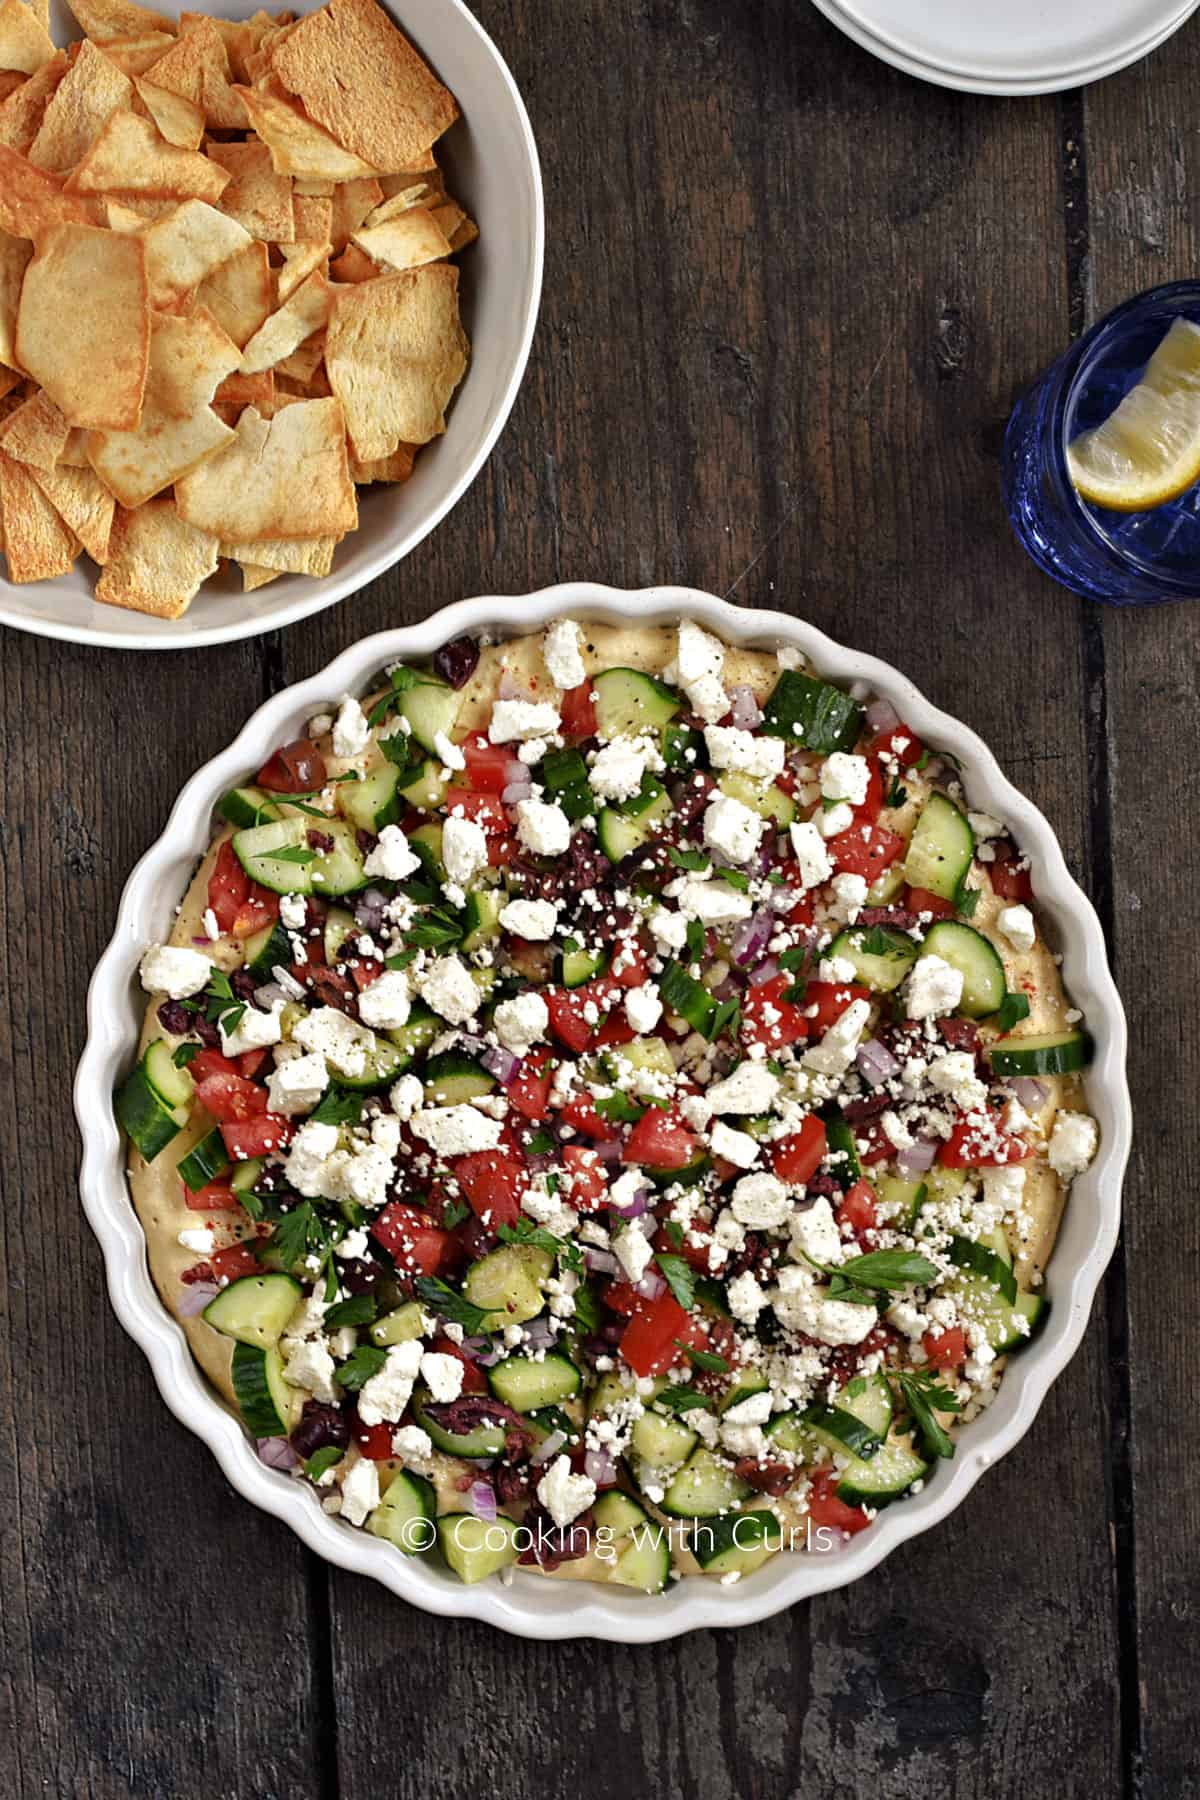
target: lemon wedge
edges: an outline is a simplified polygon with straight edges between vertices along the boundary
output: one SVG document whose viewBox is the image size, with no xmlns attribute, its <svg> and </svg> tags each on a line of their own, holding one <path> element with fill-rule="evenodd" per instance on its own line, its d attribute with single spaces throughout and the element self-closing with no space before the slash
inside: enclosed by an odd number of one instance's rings
<svg viewBox="0 0 1200 1800">
<path fill-rule="evenodd" d="M 1177 318 L 1155 351 L 1139 381 L 1101 425 L 1077 437 L 1067 448 L 1067 465 L 1072 484 L 1083 499 L 1106 508 L 1128 512 L 1148 510 L 1175 499 L 1200 479 L 1200 326 Z"/>
</svg>

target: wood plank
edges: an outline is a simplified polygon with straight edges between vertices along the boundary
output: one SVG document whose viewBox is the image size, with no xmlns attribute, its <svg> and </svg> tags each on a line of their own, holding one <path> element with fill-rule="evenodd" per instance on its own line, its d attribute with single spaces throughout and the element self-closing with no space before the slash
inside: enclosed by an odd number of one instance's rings
<svg viewBox="0 0 1200 1800">
<path fill-rule="evenodd" d="M 0 851 L 0 1125 L 5 1147 L 0 1276 L 9 1299 L 0 1333 L 0 1504 L 9 1523 L 0 1551 L 5 1603 L 0 1612 L 0 1734 L 7 1748 L 6 1792 L 16 1796 L 319 1792 L 318 1721 L 305 1553 L 286 1531 L 233 1495 L 205 1448 L 167 1413 L 140 1352 L 118 1326 L 105 1297 L 100 1253 L 79 1207 L 69 1085 L 82 1039 L 85 986 L 111 928 L 124 875 L 160 829 L 178 788 L 261 698 L 260 652 L 253 646 L 182 656 L 141 657 L 76 648 L 6 633 L 0 653 L 0 746 L 7 771 Z"/>
<path fill-rule="evenodd" d="M 1200 1242 L 1196 1208 L 1186 1202 L 1194 1159 L 1188 1113 L 1178 1096 L 1193 1092 L 1200 1072 L 1200 1040 L 1188 988 L 1196 952 L 1189 929 L 1200 850 L 1188 750 L 1200 726 L 1191 609 L 1179 604 L 1128 612 L 1097 608 L 1098 703 L 1107 707 L 1110 752 L 1099 773 L 1113 852 L 1112 919 L 1116 970 L 1131 1025 L 1131 1083 L 1138 1129 L 1125 1197 L 1124 1315 L 1113 1318 L 1114 1383 L 1127 1391 L 1132 1421 L 1114 1467 L 1122 1552 L 1136 1585 L 1127 1610 L 1128 1684 L 1143 1706 L 1128 1746 L 1129 1773 L 1136 1793 L 1184 1793 L 1195 1783 L 1195 1758 L 1187 1723 L 1194 1709 L 1189 1600 L 1200 1586 L 1200 1446 L 1173 1423 L 1194 1409 L 1194 1379 L 1186 1323 L 1194 1315 L 1194 1269 Z M 1089 92 L 1086 105 L 1092 321 L 1142 288 L 1196 275 L 1200 253 L 1193 198 L 1200 175 L 1200 156 L 1186 128 L 1200 70 L 1200 37 L 1189 27 L 1148 61 Z M 1171 1505 L 1160 1504 L 1151 1464 L 1169 1447 L 1174 1474 Z"/>
</svg>

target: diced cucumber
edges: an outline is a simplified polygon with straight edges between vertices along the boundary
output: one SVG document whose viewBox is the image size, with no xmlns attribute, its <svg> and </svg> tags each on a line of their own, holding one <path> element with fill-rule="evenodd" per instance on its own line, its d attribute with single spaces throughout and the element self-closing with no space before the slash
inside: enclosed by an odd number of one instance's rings
<svg viewBox="0 0 1200 1800">
<path fill-rule="evenodd" d="M 803 1422 L 816 1440 L 833 1452 L 846 1452 L 868 1460 L 879 1451 L 882 1443 L 882 1435 L 861 1419 L 837 1406 L 832 1406 L 824 1402 L 813 1402 L 804 1409 Z"/>
<path fill-rule="evenodd" d="M 611 1582 L 652 1594 L 661 1593 L 666 1586 L 671 1572 L 670 1544 L 666 1532 L 657 1527 L 643 1514 L 642 1522 L 633 1526 L 613 1547 L 618 1552 L 608 1577 Z"/>
<path fill-rule="evenodd" d="M 397 1068 L 397 1074 L 408 1069 L 444 1029 L 444 1022 L 421 1002 L 414 1002 L 405 1026 L 390 1029 L 386 1034 L 387 1038 L 400 1053 L 400 1061 Z"/>
<path fill-rule="evenodd" d="M 705 740 L 701 732 L 692 727 L 672 723 L 662 728 L 660 740 L 664 764 L 668 769 L 693 770 L 698 766 L 703 767 L 707 760 Z"/>
<path fill-rule="evenodd" d="M 624 735 L 634 736 L 666 726 L 681 709 L 682 702 L 678 693 L 656 678 L 632 669 L 619 667 L 603 671 L 594 677 L 592 683 L 598 734 L 605 741 Z"/>
<path fill-rule="evenodd" d="M 1089 1065 L 1094 1052 L 1093 1042 L 1085 1031 L 1074 1028 L 1058 1032 L 1022 1035 L 1015 1034 L 996 1039 L 988 1048 L 987 1053 L 994 1072 L 1000 1076 L 1052 1076 L 1072 1074 Z"/>
<path fill-rule="evenodd" d="M 643 1413 L 633 1424 L 630 1437 L 631 1450 L 640 1463 L 654 1470 L 673 1469 L 684 1463 L 696 1445 L 696 1433 L 685 1423 L 685 1416 L 671 1416 L 651 1410 Z"/>
<path fill-rule="evenodd" d="M 909 1439 L 896 1436 L 888 1439 L 870 1460 L 851 1457 L 842 1471 L 835 1495 L 847 1505 L 865 1505 L 877 1510 L 899 1498 L 909 1490 L 913 1482 L 927 1475 L 929 1464 L 916 1453 Z"/>
<path fill-rule="evenodd" d="M 466 1513 L 444 1514 L 437 1522 L 438 1543 L 447 1565 L 465 1584 L 474 1584 L 516 1561 L 519 1551 L 516 1523 L 502 1514 L 490 1522 Z"/>
<path fill-rule="evenodd" d="M 186 1187 L 193 1192 L 197 1192 L 211 1182 L 216 1180 L 228 1170 L 230 1161 L 219 1127 L 213 1127 L 178 1164 L 178 1172 Z"/>
<path fill-rule="evenodd" d="M 246 971 L 261 985 L 273 982 L 275 966 L 289 967 L 295 959 L 288 932 L 277 920 L 245 940 L 244 950 Z"/>
<path fill-rule="evenodd" d="M 589 783 L 587 767 L 579 750 L 574 748 L 547 751 L 539 766 L 539 776 L 548 793 L 569 819 L 574 821 L 594 813 L 596 809 L 595 797 Z"/>
<path fill-rule="evenodd" d="M 229 1179 L 229 1184 L 234 1193 L 240 1195 L 254 1190 L 265 1164 L 265 1158 L 259 1157 L 238 1162 Z"/>
<path fill-rule="evenodd" d="M 963 978 L 962 995 L 958 1010 L 970 1018 L 979 1018 L 997 1011 L 1003 1003 L 1006 990 L 1005 974 L 1002 960 L 989 940 L 972 927 L 961 922 L 948 920 L 936 923 L 927 933 L 920 950 L 920 956 L 936 955 L 960 972 Z"/>
<path fill-rule="evenodd" d="M 439 821 L 432 821 L 418 827 L 408 834 L 409 847 L 419 858 L 423 866 L 423 871 L 438 885 L 447 879 L 443 856 L 443 824 Z"/>
<path fill-rule="evenodd" d="M 907 1180 L 895 1174 L 875 1175 L 873 1182 L 879 1199 L 887 1209 L 887 1216 L 896 1220 L 899 1224 L 911 1226 L 928 1196 L 928 1186 L 924 1180 Z"/>
<path fill-rule="evenodd" d="M 1011 1264 L 1011 1255 L 999 1253 L 996 1245 L 961 1237 L 953 1237 L 947 1253 L 955 1267 L 977 1277 L 987 1288 L 992 1289 L 1010 1306 L 1015 1304 L 1018 1290 Z"/>
<path fill-rule="evenodd" d="M 430 675 L 424 675 L 415 684 L 402 691 L 396 704 L 396 712 L 410 724 L 412 737 L 432 757 L 437 755 L 436 737 L 441 733 L 450 739 L 460 708 L 459 692 Z"/>
<path fill-rule="evenodd" d="M 146 1080 L 168 1107 L 189 1107 L 194 1097 L 194 1081 L 186 1066 L 177 1066 L 173 1059 L 173 1053 L 164 1039 L 156 1039 L 148 1046 L 144 1059 Z"/>
<path fill-rule="evenodd" d="M 633 1390 L 622 1381 L 620 1376 L 614 1371 L 606 1371 L 601 1373 L 589 1401 L 588 1409 L 590 1417 L 602 1417 L 616 1411 L 627 1403 Z M 655 1385 L 662 1386 L 661 1381 Z"/>
<path fill-rule="evenodd" d="M 232 789 L 223 796 L 217 805 L 217 811 L 227 822 L 237 828 L 250 828 L 280 818 L 279 809 L 264 789 L 253 785 L 243 785 Z"/>
<path fill-rule="evenodd" d="M 737 772 L 726 772 L 719 777 L 718 786 L 722 793 L 737 800 L 779 829 L 785 829 L 796 819 L 796 804 L 784 790 L 761 779 Z"/>
<path fill-rule="evenodd" d="M 649 1521 L 645 1511 L 632 1497 L 618 1489 L 612 1488 L 600 1495 L 594 1504 L 593 1513 L 597 1527 L 611 1533 L 614 1541 L 624 1537 L 634 1528 Z"/>
<path fill-rule="evenodd" d="M 879 874 L 868 888 L 864 904 L 869 907 L 876 907 L 889 905 L 895 900 L 905 885 L 904 864 L 898 860 Z"/>
<path fill-rule="evenodd" d="M 292 1412 L 299 1390 L 290 1388 L 284 1379 L 282 1359 L 276 1346 L 265 1347 L 239 1340 L 234 1345 L 231 1369 L 231 1378 L 235 1396 L 248 1431 L 257 1438 L 287 1436 Z"/>
<path fill-rule="evenodd" d="M 220 1291 L 204 1310 L 203 1317 L 214 1328 L 244 1344 L 265 1347 L 276 1344 L 303 1295 L 298 1281 L 283 1273 L 242 1276 Z"/>
<path fill-rule="evenodd" d="M 367 882 L 363 857 L 356 840 L 355 828 L 345 821 L 331 818 L 324 821 L 319 829 L 334 840 L 333 848 L 318 853 L 311 867 L 312 888 L 317 894 L 336 897 L 361 889 Z"/>
<path fill-rule="evenodd" d="M 772 1511 L 761 1508 L 723 1516 L 698 1526 L 688 1546 L 705 1573 L 712 1576 L 752 1573 L 783 1547 L 783 1533 L 780 1521 Z"/>
<path fill-rule="evenodd" d="M 917 821 L 903 865 L 905 880 L 909 885 L 923 889 L 947 900 L 953 900 L 974 856 L 975 844 L 974 835 L 966 817 L 945 795 L 935 792 L 928 799 Z"/>
<path fill-rule="evenodd" d="M 763 1372 L 755 1367 L 747 1365 L 738 1369 L 727 1392 L 720 1402 L 720 1411 L 725 1412 L 743 1401 L 769 1389 L 769 1381 Z"/>
<path fill-rule="evenodd" d="M 323 934 L 323 946 L 327 965 L 335 968 L 341 959 L 342 951 L 347 941 L 358 933 L 359 927 L 352 913 L 343 908 L 331 906 L 326 915 Z"/>
<path fill-rule="evenodd" d="M 801 1414 L 793 1410 L 775 1414 L 764 1427 L 764 1435 L 777 1450 L 798 1459 L 808 1460 L 812 1458 L 816 1449 L 816 1440 L 806 1427 Z"/>
<path fill-rule="evenodd" d="M 869 928 L 854 928 L 842 931 L 824 954 L 850 962 L 855 970 L 854 980 L 880 993 L 890 993 L 901 985 L 917 957 L 919 946 L 905 933 L 890 927 L 877 926 Z"/>
<path fill-rule="evenodd" d="M 593 951 L 578 949 L 562 951 L 557 960 L 556 981 L 568 988 L 577 987 L 604 973 L 608 962 L 608 953 L 602 949 Z"/>
<path fill-rule="evenodd" d="M 625 802 L 622 807 L 605 807 L 597 820 L 597 840 L 605 855 L 615 864 L 639 849 L 657 834 L 663 823 L 674 809 L 668 792 L 650 776 L 645 780 L 653 785 L 648 792 L 644 789 L 645 802 L 635 813 L 627 810 L 634 802 Z"/>
<path fill-rule="evenodd" d="M 661 1189 L 676 1186 L 683 1188 L 694 1186 L 704 1179 L 712 1166 L 711 1159 L 707 1154 L 701 1153 L 694 1157 L 692 1161 L 680 1168 L 665 1168 L 644 1164 L 643 1172 L 655 1186 Z"/>
<path fill-rule="evenodd" d="M 692 1518 L 717 1516 L 735 1507 L 754 1490 L 738 1476 L 732 1467 L 721 1461 L 708 1449 L 702 1447 L 694 1451 L 684 1467 L 672 1480 L 661 1503 L 662 1510 L 673 1516 Z"/>
<path fill-rule="evenodd" d="M 383 1348 L 414 1340 L 423 1336 L 426 1318 L 420 1305 L 414 1301 L 410 1301 L 382 1316 L 370 1325 L 369 1334 L 373 1343 Z"/>
<path fill-rule="evenodd" d="M 400 770 L 389 761 L 356 782 L 340 783 L 337 790 L 337 803 L 340 812 L 354 827 L 378 834 L 386 825 L 396 823 L 402 815 L 403 805 L 399 792 Z"/>
<path fill-rule="evenodd" d="M 581 1386 L 580 1371 L 564 1356 L 548 1351 L 541 1360 L 518 1355 L 507 1357 L 488 1371 L 490 1389 L 497 1397 L 522 1413 L 557 1404 L 578 1394 Z"/>
<path fill-rule="evenodd" d="M 470 954 L 486 943 L 495 941 L 501 934 L 499 918 L 506 902 L 506 895 L 499 889 L 477 889 L 468 893 L 463 911 L 465 929 L 461 947 L 464 953 Z"/>
<path fill-rule="evenodd" d="M 841 1187 L 847 1188 L 862 1177 L 862 1168 L 858 1155 L 854 1132 L 842 1115 L 838 1107 L 831 1105 L 820 1113 L 826 1128 L 826 1156 L 833 1159 L 831 1171 Z"/>
<path fill-rule="evenodd" d="M 170 1105 L 156 1090 L 147 1077 L 145 1056 L 114 1095 L 114 1108 L 118 1121 L 146 1162 L 153 1161 L 188 1122 L 190 1109 L 185 1105 Z"/>
<path fill-rule="evenodd" d="M 351 1077 L 339 1072 L 337 1078 L 339 1085 L 360 1092 L 371 1092 L 388 1085 L 396 1079 L 406 1066 L 405 1054 L 385 1037 L 377 1035 L 373 1047 L 366 1050 L 364 1068 L 359 1075 Z"/>
<path fill-rule="evenodd" d="M 837 1395 L 836 1404 L 839 1409 L 856 1418 L 880 1437 L 885 1437 L 889 1431 L 893 1414 L 893 1403 L 891 1389 L 887 1380 L 880 1371 L 870 1376 L 859 1376 L 851 1378 Z"/>
<path fill-rule="evenodd" d="M 960 1262 L 956 1250 L 967 1240 L 955 1240 L 951 1247 L 951 1256 L 958 1266 L 945 1285 L 945 1292 L 955 1299 L 961 1315 L 983 1329 L 986 1343 L 996 1354 L 1010 1353 L 1024 1346 L 1044 1322 L 1049 1305 L 1043 1296 L 1017 1289 L 1011 1272 L 999 1258 L 981 1246 L 971 1245 L 970 1262 Z"/>
<path fill-rule="evenodd" d="M 499 1330 L 506 1324 L 521 1324 L 537 1316 L 544 1307 L 543 1289 L 553 1270 L 554 1260 L 550 1253 L 533 1244 L 501 1245 L 470 1266 L 464 1282 L 464 1293 L 469 1300 L 486 1311 L 488 1318 L 481 1328 L 485 1331 Z"/>
<path fill-rule="evenodd" d="M 491 1093 L 497 1085 L 495 1077 L 484 1070 L 476 1059 L 460 1051 L 447 1051 L 429 1058 L 423 1076 L 425 1105 L 442 1107 L 462 1104 Z"/>
<path fill-rule="evenodd" d="M 838 687 L 794 670 L 783 671 L 765 705 L 762 729 L 765 734 L 789 738 L 820 754 L 853 750 L 862 729 L 864 708 Z"/>
<path fill-rule="evenodd" d="M 289 817 L 235 832 L 232 841 L 234 852 L 246 873 L 255 881 L 279 894 L 295 893 L 308 895 L 312 890 L 312 873 L 316 855 L 309 849 L 307 839 L 308 826 L 305 817 Z"/>
<path fill-rule="evenodd" d="M 368 1519 L 368 1530 L 393 1544 L 405 1554 L 417 1554 L 433 1545 L 436 1534 L 435 1524 L 437 1513 L 436 1493 L 431 1483 L 423 1477 L 407 1470 L 400 1470 L 393 1476 L 380 1502 Z"/>
<path fill-rule="evenodd" d="M 675 1065 L 669 1047 L 662 1039 L 655 1037 L 643 1037 L 613 1048 L 607 1052 L 603 1060 L 616 1085 L 624 1092 L 629 1085 L 637 1092 L 662 1092 L 662 1080 L 655 1081 L 653 1077 L 661 1077 L 673 1082 L 676 1074 Z M 653 1079 L 644 1084 L 639 1078 L 645 1074 Z"/>
<path fill-rule="evenodd" d="M 429 1435 L 433 1444 L 440 1450 L 469 1460 L 493 1457 L 503 1453 L 505 1438 L 509 1427 L 503 1419 L 489 1420 L 485 1416 L 470 1432 L 457 1434 L 447 1431 L 427 1410 L 431 1403 L 428 1394 L 423 1391 L 413 1398 L 412 1409 L 414 1419 Z"/>
<path fill-rule="evenodd" d="M 428 758 L 414 768 L 406 770 L 399 790 L 406 802 L 417 810 L 437 813 L 446 800 L 449 784 L 442 776 L 440 759 Z"/>
</svg>

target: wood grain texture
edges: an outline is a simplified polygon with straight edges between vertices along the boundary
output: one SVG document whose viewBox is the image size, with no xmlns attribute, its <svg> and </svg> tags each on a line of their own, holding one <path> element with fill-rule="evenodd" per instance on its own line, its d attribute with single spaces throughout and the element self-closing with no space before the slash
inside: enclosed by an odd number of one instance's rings
<svg viewBox="0 0 1200 1800">
<path fill-rule="evenodd" d="M 998 496 L 997 447 L 1015 387 L 1061 349 L 1079 317 L 1088 256 L 1103 303 L 1196 260 L 1185 205 L 1193 67 L 1159 58 L 1088 95 L 1089 189 L 1072 169 L 1071 103 L 979 101 L 916 85 L 872 61 L 796 0 L 576 0 L 565 27 L 530 0 L 483 0 L 476 9 L 522 85 L 542 151 L 549 228 L 544 306 L 526 381 L 498 451 L 452 517 L 398 569 L 331 611 L 250 646 L 141 659 L 0 639 L 0 742 L 10 767 L 1 833 L 0 1125 L 10 1146 L 0 1238 L 9 1299 L 0 1344 L 4 1535 L 0 1729 L 15 1746 L 15 1794 L 456 1800 L 544 1793 L 685 1800 L 938 1794 L 999 1800 L 1044 1790 L 1104 1797 L 1134 1790 L 1138 1673 L 1147 1686 L 1147 1793 L 1188 1793 L 1181 1719 L 1188 1711 L 1185 1582 L 1195 1591 L 1195 1499 L 1185 1483 L 1169 1518 L 1145 1491 L 1123 1487 L 1122 1379 L 1099 1319 L 1029 1435 L 949 1522 L 895 1555 L 876 1578 L 755 1628 L 639 1650 L 596 1644 L 541 1646 L 417 1614 L 366 1582 L 327 1569 L 230 1491 L 204 1449 L 169 1416 L 103 1297 L 99 1256 L 77 1209 L 71 1134 L 28 1129 L 66 1089 L 82 1035 L 83 994 L 124 880 L 189 772 L 224 744 L 265 694 L 312 673 L 351 641 L 475 592 L 518 592 L 574 576 L 632 586 L 676 579 L 796 614 L 895 663 L 984 736 L 1058 829 L 1070 864 L 1107 892 L 1109 837 L 1088 815 L 1112 799 L 1115 843 L 1138 843 L 1114 889 L 1125 994 L 1153 993 L 1134 1029 L 1146 1068 L 1129 1280 L 1138 1412 L 1136 1470 L 1170 1448 L 1191 1394 L 1177 1319 L 1189 1315 L 1177 1209 L 1190 1167 L 1162 1059 L 1162 951 L 1187 959 L 1188 909 L 1161 907 L 1162 869 L 1182 887 L 1197 862 L 1197 827 L 1162 785 L 1167 756 L 1197 722 L 1196 678 L 1172 609 L 1096 625 L 1072 597 L 1039 577 L 1011 541 Z M 1167 1020 L 1172 1072 L 1196 1080 L 1196 1033 L 1181 998 Z M 1073 210 L 1078 190 L 1091 199 L 1091 238 Z M 1118 1352 L 1125 1309 L 1120 1271 L 1113 1307 Z"/>
</svg>

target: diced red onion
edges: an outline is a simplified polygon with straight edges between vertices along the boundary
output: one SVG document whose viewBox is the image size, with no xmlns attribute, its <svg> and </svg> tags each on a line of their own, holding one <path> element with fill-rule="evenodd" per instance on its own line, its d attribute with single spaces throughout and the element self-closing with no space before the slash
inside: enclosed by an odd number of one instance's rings
<svg viewBox="0 0 1200 1800">
<path fill-rule="evenodd" d="M 473 1337 L 464 1337 L 459 1343 L 457 1347 L 464 1359 L 471 1362 L 477 1361 L 480 1354 L 488 1349 L 491 1341 L 487 1336 L 475 1336 Z"/>
<path fill-rule="evenodd" d="M 486 1049 L 480 1057 L 481 1066 L 504 1086 L 508 1086 L 515 1078 L 520 1066 L 520 1059 L 511 1051 L 501 1046 L 493 1046 Z"/>
<path fill-rule="evenodd" d="M 651 1301 L 658 1299 L 666 1289 L 667 1284 L 661 1274 L 656 1269 L 649 1269 L 635 1285 L 635 1291 L 641 1298 Z"/>
<path fill-rule="evenodd" d="M 591 1272 L 605 1274 L 619 1278 L 623 1273 L 617 1259 L 611 1252 L 589 1245 L 584 1248 L 585 1263 Z"/>
<path fill-rule="evenodd" d="M 275 982 L 288 1000 L 302 1000 L 305 996 L 305 987 L 295 979 L 287 968 L 282 965 L 277 965 L 272 967 L 272 974 Z"/>
<path fill-rule="evenodd" d="M 476 1360 L 479 1366 L 486 1369 L 496 1366 L 508 1353 L 506 1349 L 502 1347 L 485 1353 L 478 1354 Z"/>
<path fill-rule="evenodd" d="M 737 976 L 730 974 L 720 983 L 716 987 L 711 989 L 712 997 L 720 1002 L 724 1002 L 739 998 L 745 979 L 744 974 Z"/>
<path fill-rule="evenodd" d="M 498 1512 L 495 1492 L 489 1482 L 481 1480 L 472 1481 L 468 1493 L 471 1509 L 475 1516 L 489 1523 L 495 1521 Z"/>
<path fill-rule="evenodd" d="M 299 1459 L 289 1443 L 286 1437 L 269 1437 L 256 1440 L 256 1450 L 260 1461 L 267 1467 L 282 1472 L 289 1472 L 298 1466 Z"/>
<path fill-rule="evenodd" d="M 731 937 L 731 955 L 734 963 L 743 968 L 757 963 L 765 952 L 768 941 L 774 932 L 775 922 L 772 912 L 766 907 L 759 909 L 748 918 L 739 923 Z"/>
<path fill-rule="evenodd" d="M 501 799 L 505 806 L 514 806 L 531 798 L 533 786 L 531 772 L 522 765 L 523 776 L 521 780 L 514 779 L 502 790 Z"/>
<path fill-rule="evenodd" d="M 608 1203 L 610 1210 L 628 1220 L 638 1219 L 646 1213 L 650 1191 L 648 1183 L 634 1192 L 629 1201 L 623 1204 L 618 1204 L 610 1199 Z"/>
<path fill-rule="evenodd" d="M 280 983 L 272 982 L 256 988 L 253 996 L 255 1004 L 263 1010 L 270 1011 L 277 1003 L 282 1004 L 289 998 Z"/>
<path fill-rule="evenodd" d="M 524 1342 L 527 1347 L 534 1350 L 550 1348 L 555 1341 L 555 1329 L 547 1318 L 537 1318 L 524 1326 Z"/>
<path fill-rule="evenodd" d="M 872 702 L 866 710 L 865 719 L 867 725 L 874 734 L 893 731 L 902 721 L 890 701 L 881 698 Z"/>
<path fill-rule="evenodd" d="M 1044 1083 L 1034 1077 L 1014 1077 L 1007 1082 L 1007 1086 L 1021 1106 L 1026 1110 L 1032 1112 L 1041 1106 L 1048 1097 L 1049 1089 Z"/>
<path fill-rule="evenodd" d="M 389 903 L 389 897 L 378 888 L 368 887 L 355 898 L 353 910 L 356 923 L 370 933 L 380 930 L 384 922 L 385 909 Z"/>
<path fill-rule="evenodd" d="M 608 1450 L 602 1449 L 588 1449 L 585 1454 L 584 1465 L 584 1472 L 594 1483 L 599 1488 L 613 1485 L 616 1480 L 616 1466 Z"/>
<path fill-rule="evenodd" d="M 919 1141 L 899 1151 L 897 1155 L 897 1166 L 906 1177 L 925 1173 L 932 1167 L 937 1151 L 936 1141 Z"/>
<path fill-rule="evenodd" d="M 200 1281 L 186 1286 L 178 1299 L 176 1309 L 180 1316 L 191 1317 L 198 1315 L 220 1291 L 218 1284 Z"/>
<path fill-rule="evenodd" d="M 859 1072 L 870 1085 L 877 1086 L 895 1076 L 899 1071 L 900 1065 L 889 1049 L 877 1039 L 872 1039 L 861 1045 L 856 1055 L 856 1064 Z"/>
<path fill-rule="evenodd" d="M 566 1434 L 560 1430 L 554 1430 L 531 1452 L 530 1461 L 533 1465 L 538 1466 L 550 1460 L 556 1455 L 566 1442 Z"/>
<path fill-rule="evenodd" d="M 763 985 L 773 980 L 780 972 L 778 960 L 774 957 L 767 957 L 749 974 L 749 986 L 753 988 Z"/>
<path fill-rule="evenodd" d="M 761 721 L 763 716 L 752 688 L 744 684 L 740 684 L 733 687 L 730 692 L 732 722 L 734 726 L 743 730 L 753 730 Z"/>
<path fill-rule="evenodd" d="M 591 1145 L 597 1160 L 606 1163 L 620 1162 L 623 1148 L 622 1140 L 615 1138 L 610 1140 L 602 1140 Z"/>
<path fill-rule="evenodd" d="M 212 941 L 206 933 L 195 935 L 191 938 L 191 943 L 195 946 L 204 947 L 206 948 L 211 947 Z"/>
<path fill-rule="evenodd" d="M 498 690 L 498 697 L 502 700 L 523 701 L 528 702 L 532 699 L 529 691 L 516 679 L 510 671 L 506 670 L 501 675 Z"/>
</svg>

